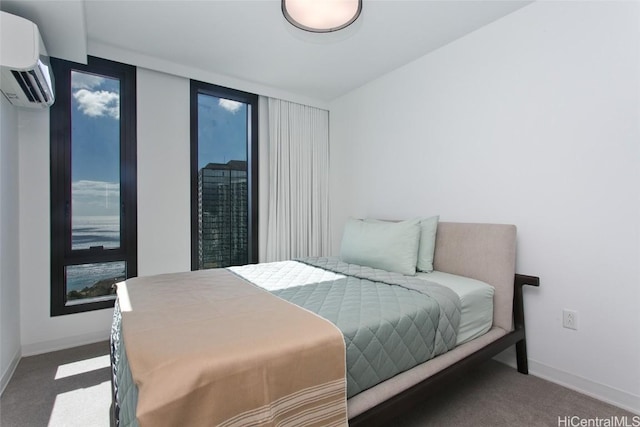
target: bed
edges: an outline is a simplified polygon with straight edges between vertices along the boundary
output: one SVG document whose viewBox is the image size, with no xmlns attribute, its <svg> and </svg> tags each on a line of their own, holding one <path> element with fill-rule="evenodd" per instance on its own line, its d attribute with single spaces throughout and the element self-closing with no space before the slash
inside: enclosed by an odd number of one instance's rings
<svg viewBox="0 0 640 427">
<path fill-rule="evenodd" d="M 470 224 L 433 221 L 432 272 L 408 274 L 378 268 L 356 258 L 367 249 L 357 244 L 349 250 L 343 250 L 340 258 L 314 258 L 237 267 L 217 271 L 184 273 L 129 280 L 120 286 L 112 333 L 112 359 L 115 424 L 123 426 L 147 425 L 197 424 L 183 421 L 205 406 L 209 412 L 200 418 L 228 409 L 240 400 L 261 400 L 266 391 L 246 386 L 250 381 L 272 381 L 267 390 L 282 386 L 323 392 L 315 397 L 285 390 L 267 399 L 278 407 L 255 404 L 236 409 L 209 425 L 263 425 L 255 421 L 267 411 L 272 417 L 284 416 L 288 425 L 346 425 L 384 425 L 475 365 L 515 344 L 519 372 L 527 374 L 527 365 L 522 286 L 540 284 L 537 277 L 515 274 L 516 227 L 508 224 Z M 219 311 L 228 310 L 234 318 L 243 317 L 259 328 L 252 340 L 264 340 L 238 352 L 243 355 L 255 350 L 266 353 L 248 377 L 232 377 L 219 394 L 204 389 L 203 373 L 213 370 L 211 359 L 226 357 L 222 351 L 237 345 L 235 337 L 222 347 L 198 348 L 220 340 Z M 174 390 L 153 418 L 140 417 L 139 386 L 155 392 L 156 401 L 167 397 L 160 391 L 191 375 L 192 379 Z M 166 309 L 155 309 L 163 302 L 140 300 L 133 289 L 165 289 L 169 301 L 186 300 L 181 316 L 169 316 Z M 422 250 L 425 227 L 413 247 L 385 245 L 389 252 L 372 254 L 384 263 L 398 253 Z M 175 334 L 180 356 L 188 341 L 191 358 L 180 362 L 173 351 L 169 356 L 157 354 Z M 156 357 L 155 377 L 134 380 L 131 368 L 145 363 Z M 138 335 L 129 332 L 129 341 L 123 339 L 122 326 L 139 311 L 148 313 L 140 322 Z M 148 338 L 148 329 L 166 320 L 165 331 L 175 327 L 173 334 Z M 296 306 L 295 315 L 310 314 L 295 320 L 271 319 Z M 175 284 L 189 279 L 195 283 L 186 297 Z M 184 337 L 208 322 L 210 326 L 194 338 Z M 219 370 L 228 373 L 238 356 L 233 357 Z M 182 405 L 182 412 L 166 412 L 163 408 Z M 209 401 L 223 402 L 220 410 L 209 408 Z M 379 314 L 383 320 L 372 320 L 382 326 L 371 327 L 367 322 Z M 324 340 L 320 345 L 304 341 L 311 336 Z M 290 355 L 275 353 L 281 346 L 292 350 Z M 222 307 L 207 305 L 222 298 L 225 302 Z M 175 321 L 188 317 L 189 333 L 174 333 L 186 330 L 184 320 Z M 245 383 L 242 393 L 229 391 Z M 207 314 L 198 313 L 194 306 L 205 308 Z M 289 384 L 309 380 L 318 383 Z M 246 288 L 238 285 L 238 281 L 250 284 Z M 376 227 L 357 222 L 358 227 Z M 309 349 L 312 345 L 319 349 L 315 354 Z M 345 307 L 338 310 L 332 300 Z M 317 324 L 318 313 L 325 324 Z M 229 297 L 228 291 L 243 294 Z M 405 317 L 393 320 L 400 311 Z M 329 418 L 312 418 L 319 413 Z M 132 354 L 137 360 L 130 364 Z"/>
</svg>

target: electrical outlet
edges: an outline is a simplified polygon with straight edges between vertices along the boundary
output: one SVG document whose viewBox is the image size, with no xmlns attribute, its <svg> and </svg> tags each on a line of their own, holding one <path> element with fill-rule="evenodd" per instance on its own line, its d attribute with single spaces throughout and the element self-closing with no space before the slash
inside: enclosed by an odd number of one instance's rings
<svg viewBox="0 0 640 427">
<path fill-rule="evenodd" d="M 566 328 L 576 330 L 578 329 L 578 315 L 577 311 L 565 309 L 563 309 L 563 327 Z"/>
</svg>

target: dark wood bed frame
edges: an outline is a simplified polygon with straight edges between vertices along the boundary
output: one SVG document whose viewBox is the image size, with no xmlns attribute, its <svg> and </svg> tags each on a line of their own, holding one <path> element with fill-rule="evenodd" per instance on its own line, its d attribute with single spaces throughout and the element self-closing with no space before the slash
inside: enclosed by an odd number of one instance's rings
<svg viewBox="0 0 640 427">
<path fill-rule="evenodd" d="M 528 374 L 523 295 L 523 285 L 539 287 L 539 277 L 516 274 L 514 281 L 513 316 L 514 329 L 510 332 L 477 351 L 410 388 L 349 420 L 349 427 L 363 427 L 388 426 L 390 422 L 421 403 L 432 394 L 451 384 L 475 367 L 515 344 L 516 348 L 517 370 L 524 375 Z"/>
</svg>

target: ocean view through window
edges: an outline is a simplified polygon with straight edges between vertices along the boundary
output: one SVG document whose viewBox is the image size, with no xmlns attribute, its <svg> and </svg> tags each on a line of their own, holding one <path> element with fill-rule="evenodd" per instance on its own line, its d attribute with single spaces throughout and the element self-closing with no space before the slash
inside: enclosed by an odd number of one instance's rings
<svg viewBox="0 0 640 427">
<path fill-rule="evenodd" d="M 52 222 L 51 309 L 52 315 L 68 314 L 83 311 L 111 307 L 115 298 L 115 283 L 137 274 L 137 252 L 135 163 L 135 67 L 89 56 L 88 64 L 78 64 L 53 58 L 52 63 L 56 77 L 57 99 L 51 110 L 51 214 Z"/>
<path fill-rule="evenodd" d="M 123 280 L 126 278 L 126 264 L 122 260 L 117 262 L 75 265 L 71 266 L 67 266 L 65 271 L 66 281 L 67 303 L 73 304 L 81 300 L 89 298 L 100 298 L 114 294 L 114 284 Z"/>
<path fill-rule="evenodd" d="M 126 263 L 122 261 L 114 262 L 83 264 L 66 267 L 65 278 L 67 298 L 67 303 L 73 304 L 83 299 L 104 297 L 115 294 L 114 284 L 126 278 Z M 72 223 L 72 250 L 95 247 L 112 248 L 120 247 L 120 216 L 73 216 Z"/>
<path fill-rule="evenodd" d="M 106 248 L 113 247 L 118 247 L 120 243 L 120 216 L 73 216 L 72 223 L 72 250 L 101 246 Z"/>
</svg>

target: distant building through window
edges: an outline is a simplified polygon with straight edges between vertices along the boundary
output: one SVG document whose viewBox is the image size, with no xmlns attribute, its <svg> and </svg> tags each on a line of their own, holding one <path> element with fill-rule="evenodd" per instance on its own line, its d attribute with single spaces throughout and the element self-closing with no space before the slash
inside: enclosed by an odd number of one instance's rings
<svg viewBox="0 0 640 427">
<path fill-rule="evenodd" d="M 248 248 L 248 231 L 249 227 L 248 218 L 248 183 L 247 162 L 234 160 L 225 164 L 209 163 L 198 171 L 199 232 L 198 241 L 199 245 L 198 254 L 200 268 L 213 268 L 245 264 L 249 263 Z"/>
<path fill-rule="evenodd" d="M 257 96 L 192 80 L 191 89 L 191 98 L 192 236 L 192 270 L 224 267 L 257 262 Z"/>
</svg>

